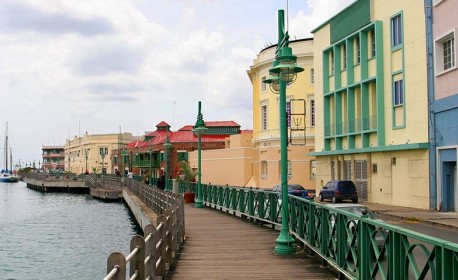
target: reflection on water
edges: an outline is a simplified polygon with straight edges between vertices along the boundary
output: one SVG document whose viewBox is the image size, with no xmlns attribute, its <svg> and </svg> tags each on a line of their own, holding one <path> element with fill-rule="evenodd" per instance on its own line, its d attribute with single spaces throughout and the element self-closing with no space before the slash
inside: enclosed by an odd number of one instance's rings
<svg viewBox="0 0 458 280">
<path fill-rule="evenodd" d="M 121 203 L 107 203 L 94 199 L 88 195 L 59 193 L 41 193 L 27 188 L 24 182 L 14 184 L 0 183 L 0 279 L 103 279 L 106 274 L 106 262 L 110 252 L 119 251 L 127 255 L 129 251 L 129 245 L 132 235 L 137 234 L 138 228 L 126 207 Z"/>
</svg>

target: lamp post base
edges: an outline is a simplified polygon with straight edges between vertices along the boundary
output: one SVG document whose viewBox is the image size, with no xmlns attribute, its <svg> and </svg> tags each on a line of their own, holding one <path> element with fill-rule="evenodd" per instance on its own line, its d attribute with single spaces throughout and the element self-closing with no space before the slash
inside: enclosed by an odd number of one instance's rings
<svg viewBox="0 0 458 280">
<path fill-rule="evenodd" d="M 279 236 L 276 240 L 277 246 L 275 247 L 274 254 L 279 255 L 285 255 L 292 254 L 296 252 L 296 248 L 294 246 L 294 240 L 291 236 L 288 231 L 283 231 L 282 229 Z"/>
<path fill-rule="evenodd" d="M 202 199 L 198 198 L 196 198 L 195 203 L 195 208 L 204 208 L 203 202 Z"/>
</svg>

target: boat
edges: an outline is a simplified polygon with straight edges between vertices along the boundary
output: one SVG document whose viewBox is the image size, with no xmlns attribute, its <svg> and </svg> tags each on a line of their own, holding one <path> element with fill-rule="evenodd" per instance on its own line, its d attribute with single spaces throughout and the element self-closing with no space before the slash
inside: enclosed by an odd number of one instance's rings
<svg viewBox="0 0 458 280">
<path fill-rule="evenodd" d="M 11 149 L 10 152 L 10 158 L 8 158 L 8 148 L 9 150 L 8 143 L 8 123 L 6 123 L 5 141 L 4 152 L 5 157 L 4 158 L 4 164 L 5 169 L 0 170 L 0 182 L 9 183 L 14 183 L 19 181 L 19 179 L 15 174 L 12 169 L 12 162 Z"/>
</svg>

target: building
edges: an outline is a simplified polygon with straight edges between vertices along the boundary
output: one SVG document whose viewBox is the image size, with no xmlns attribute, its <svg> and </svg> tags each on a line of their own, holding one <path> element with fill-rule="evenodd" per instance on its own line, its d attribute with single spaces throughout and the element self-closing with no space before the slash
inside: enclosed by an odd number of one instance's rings
<svg viewBox="0 0 458 280">
<path fill-rule="evenodd" d="M 224 148 L 220 149 L 204 150 L 201 151 L 201 169 L 202 167 L 201 181 L 208 184 L 225 185 L 243 187 L 256 187 L 252 184 L 253 172 L 253 164 L 255 157 L 255 151 L 252 147 L 252 130 L 243 130 L 238 134 L 225 136 L 225 143 Z M 197 151 L 189 152 L 189 156 L 188 160 L 191 168 L 197 171 L 198 165 L 198 156 Z"/>
<path fill-rule="evenodd" d="M 289 183 L 300 184 L 307 188 L 315 188 L 315 157 L 308 154 L 315 150 L 315 99 L 314 92 L 315 74 L 313 53 L 314 43 L 313 39 L 292 40 L 289 45 L 297 59 L 297 64 L 306 70 L 298 74 L 295 82 L 288 86 L 286 90 L 288 120 L 288 135 L 289 139 L 288 154 Z M 262 82 L 269 76 L 269 71 L 275 59 L 276 44 L 262 50 L 253 61 L 247 73 L 251 81 L 253 90 L 253 135 L 252 146 L 254 150 L 253 177 L 247 185 L 264 189 L 271 189 L 276 185 L 280 184 L 281 167 L 280 162 L 280 137 L 279 106 L 279 95 L 273 92 L 267 83 Z"/>
<path fill-rule="evenodd" d="M 146 178 L 150 173 L 150 169 L 153 178 L 157 178 L 165 173 L 167 163 L 168 165 L 171 178 L 176 178 L 180 173 L 180 168 L 179 164 L 182 160 L 188 162 L 188 153 L 198 149 L 198 137 L 193 131 L 193 125 L 187 125 L 181 128 L 177 131 L 170 131 L 170 125 L 163 121 L 156 125 L 156 130 L 145 135 L 141 140 L 137 140 L 129 143 L 120 149 L 114 150 L 112 156 L 112 165 L 114 170 L 124 170 L 124 174 L 130 171 L 137 175 L 140 175 Z M 235 134 L 240 134 L 240 125 L 232 121 L 207 121 L 205 124 L 208 130 L 201 136 L 202 150 L 222 149 L 225 145 L 225 139 L 229 136 Z M 171 147 L 167 151 L 165 145 L 167 137 Z"/>
<path fill-rule="evenodd" d="M 41 167 L 44 173 L 45 172 L 49 173 L 56 172 L 63 172 L 65 168 L 65 156 L 64 147 L 62 146 L 44 146 L 43 144 L 42 149 L 42 165 Z"/>
<path fill-rule="evenodd" d="M 317 114 L 315 152 L 311 154 L 317 156 L 317 175 L 316 188 L 321 188 L 328 180 L 345 179 L 353 180 L 358 188 L 361 201 L 429 209 L 428 107 L 425 12 L 424 1 L 358 0 L 314 30 L 315 78 L 315 98 Z"/>
<path fill-rule="evenodd" d="M 458 133 L 458 72 L 456 62 L 456 40 L 458 24 L 458 19 L 454 14 L 458 9 L 458 1 L 448 0 L 425 0 L 428 17 L 428 29 L 427 35 L 432 34 L 428 39 L 428 57 L 435 58 L 428 61 L 428 77 L 431 82 L 429 85 L 430 95 L 433 102 L 430 108 L 431 124 L 430 130 L 431 142 L 430 156 L 431 160 L 430 203 L 432 208 L 441 210 L 458 212 L 457 161 Z"/>
<path fill-rule="evenodd" d="M 82 137 L 75 136 L 72 140 L 68 139 L 64 147 L 65 153 L 65 170 L 76 174 L 87 173 L 98 173 L 111 174 L 116 171 L 112 168 L 111 158 L 112 158 L 111 151 L 140 138 L 127 132 L 115 134 L 98 134 L 90 135 L 86 132 Z"/>
</svg>

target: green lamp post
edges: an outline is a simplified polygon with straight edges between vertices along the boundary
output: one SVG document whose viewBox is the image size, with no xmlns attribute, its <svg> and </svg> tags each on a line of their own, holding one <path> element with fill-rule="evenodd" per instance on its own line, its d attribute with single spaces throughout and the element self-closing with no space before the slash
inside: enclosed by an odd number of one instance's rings
<svg viewBox="0 0 458 280">
<path fill-rule="evenodd" d="M 195 201 L 195 207 L 198 208 L 204 208 L 202 194 L 201 173 L 201 134 L 206 133 L 204 132 L 208 129 L 205 127 L 205 122 L 204 122 L 202 113 L 201 112 L 201 101 L 199 101 L 198 104 L 198 114 L 196 123 L 193 129 L 193 132 L 197 133 L 198 137 L 198 176 L 197 193 L 197 197 Z"/>
<path fill-rule="evenodd" d="M 169 140 L 168 133 L 169 131 L 167 126 L 166 131 L 166 139 L 164 145 L 163 143 L 165 150 L 165 191 L 172 191 L 170 190 L 169 181 L 169 149 L 170 149 L 172 145 Z"/>
<path fill-rule="evenodd" d="M 121 173 L 122 177 L 123 178 L 124 178 L 125 168 L 125 161 L 126 151 L 126 147 L 124 146 L 122 150 L 122 175 Z"/>
<path fill-rule="evenodd" d="M 149 154 L 149 160 L 150 158 L 149 167 L 149 174 L 148 183 L 151 187 L 152 183 L 152 146 L 150 143 Z"/>
<path fill-rule="evenodd" d="M 282 206 L 281 211 L 282 221 L 280 234 L 276 241 L 277 245 L 274 250 L 275 254 L 284 255 L 294 253 L 296 250 L 293 244 L 294 240 L 289 232 L 288 199 L 288 191 L 287 187 L 288 175 L 288 164 L 287 147 L 288 143 L 287 126 L 286 99 L 286 86 L 294 82 L 296 78 L 296 74 L 303 71 L 304 69 L 296 65 L 297 57 L 292 54 L 292 50 L 289 46 L 289 37 L 288 32 L 284 30 L 284 10 L 278 10 L 278 43 L 276 51 L 276 58 L 273 64 L 273 68 L 269 69 L 270 75 L 264 82 L 269 84 L 272 90 L 279 93 L 279 112 L 280 130 L 281 164 L 281 192 Z"/>
</svg>

